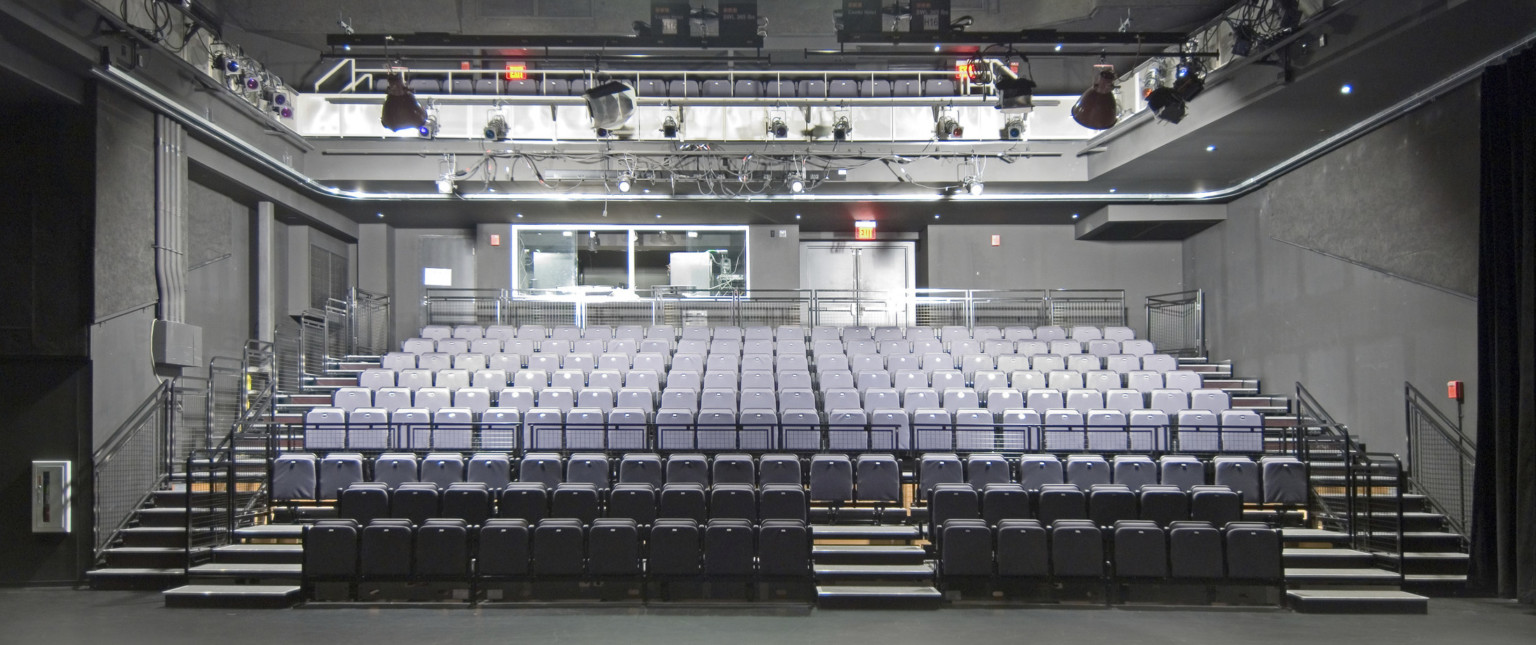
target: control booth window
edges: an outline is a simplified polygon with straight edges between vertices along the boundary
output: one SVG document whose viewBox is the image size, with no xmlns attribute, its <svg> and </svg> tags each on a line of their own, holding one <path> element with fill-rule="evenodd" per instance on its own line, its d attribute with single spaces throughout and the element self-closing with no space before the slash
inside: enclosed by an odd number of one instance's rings
<svg viewBox="0 0 1536 645">
<path fill-rule="evenodd" d="M 522 291 L 566 290 L 583 291 L 609 289 L 632 290 L 646 295 L 658 288 L 691 293 L 730 294 L 746 290 L 747 227 L 577 227 L 553 225 L 513 227 L 517 245 L 513 265 L 513 283 Z"/>
</svg>

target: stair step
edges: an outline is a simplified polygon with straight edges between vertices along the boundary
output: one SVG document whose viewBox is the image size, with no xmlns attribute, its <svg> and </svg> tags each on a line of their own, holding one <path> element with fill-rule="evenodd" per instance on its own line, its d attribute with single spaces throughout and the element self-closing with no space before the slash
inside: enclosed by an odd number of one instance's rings
<svg viewBox="0 0 1536 645">
<path fill-rule="evenodd" d="M 295 524 L 267 524 L 242 527 L 235 530 L 234 537 L 239 540 L 285 540 L 290 539 L 294 540 L 301 539 L 303 535 L 303 525 Z"/>
<path fill-rule="evenodd" d="M 1385 614 L 1425 614 L 1428 610 L 1428 598 L 1407 592 L 1391 590 L 1309 590 L 1288 590 L 1286 597 L 1289 605 L 1298 613 L 1335 613 L 1358 614 L 1378 613 Z"/>
<path fill-rule="evenodd" d="M 86 572 L 86 576 L 91 588 L 99 590 L 160 590 L 180 584 L 185 580 L 185 570 L 181 567 L 168 568 L 162 567 L 149 568 L 141 567 L 105 567 Z"/>
<path fill-rule="evenodd" d="M 121 530 L 119 534 L 122 540 L 122 546 L 129 547 L 171 547 L 184 546 L 186 542 L 186 532 L 184 527 L 128 527 Z"/>
<path fill-rule="evenodd" d="M 165 607 L 255 609 L 266 608 L 286 608 L 294 606 L 300 599 L 301 586 L 293 585 L 242 585 L 190 584 L 163 591 Z"/>
<path fill-rule="evenodd" d="M 1377 561 L 1373 554 L 1356 550 L 1343 548 L 1298 548 L 1292 547 L 1283 549 L 1283 563 L 1288 568 L 1369 568 Z"/>
<path fill-rule="evenodd" d="M 934 568 L 930 563 L 919 564 L 816 564 L 813 568 L 816 579 L 820 581 L 839 580 L 885 580 L 889 581 L 906 580 L 922 580 L 931 581 L 934 576 Z"/>
<path fill-rule="evenodd" d="M 215 562 L 234 564 L 255 564 L 259 563 L 278 564 L 293 564 L 302 562 L 303 546 L 294 544 L 233 544 L 214 548 L 213 553 Z"/>
<path fill-rule="evenodd" d="M 818 608 L 825 609 L 937 609 L 942 604 L 942 594 L 933 586 L 875 586 L 853 585 L 817 585 Z"/>
<path fill-rule="evenodd" d="M 815 545 L 812 549 L 812 559 L 816 562 L 826 564 L 909 564 L 922 562 L 928 555 L 923 547 L 915 545 Z"/>
<path fill-rule="evenodd" d="M 1401 576 L 1396 572 L 1373 568 L 1295 568 L 1287 567 L 1284 574 L 1286 583 L 1290 585 L 1306 584 L 1311 585 L 1349 585 L 1353 586 L 1380 585 L 1397 586 L 1401 581 Z"/>
<path fill-rule="evenodd" d="M 219 563 L 215 562 L 192 567 L 187 572 L 190 579 L 200 579 L 204 580 L 212 578 L 227 579 L 276 580 L 283 579 L 299 579 L 302 574 L 302 564 L 240 563 Z"/>
<path fill-rule="evenodd" d="M 811 525 L 811 532 L 813 539 L 876 540 L 900 541 L 905 540 L 914 540 L 920 538 L 920 531 L 918 527 L 905 525 L 885 525 L 881 526 L 865 525 Z"/>
<path fill-rule="evenodd" d="M 1289 543 L 1314 543 L 1339 544 L 1348 544 L 1350 540 L 1349 535 L 1342 532 L 1323 529 L 1297 528 L 1281 528 L 1282 541 Z"/>
<path fill-rule="evenodd" d="M 1459 551 L 1462 547 L 1464 539 L 1460 534 L 1437 531 L 1405 531 L 1403 535 L 1403 547 L 1404 551 L 1421 552 L 1444 551 Z"/>
<path fill-rule="evenodd" d="M 187 553 L 184 547 L 120 547 L 108 548 L 103 552 L 106 566 L 114 568 L 178 568 L 185 566 Z"/>
</svg>

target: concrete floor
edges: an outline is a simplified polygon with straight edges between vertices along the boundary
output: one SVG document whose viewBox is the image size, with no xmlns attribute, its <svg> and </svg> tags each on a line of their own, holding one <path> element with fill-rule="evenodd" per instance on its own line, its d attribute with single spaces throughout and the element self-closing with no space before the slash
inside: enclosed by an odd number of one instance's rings
<svg viewBox="0 0 1536 645">
<path fill-rule="evenodd" d="M 164 609 L 159 593 L 43 589 L 0 589 L 0 643 L 178 644 L 219 645 L 312 643 L 341 644 L 518 643 L 606 642 L 621 645 L 674 645 L 721 642 L 849 645 L 857 643 L 904 643 L 985 645 L 995 643 L 1217 643 L 1221 644 L 1414 643 L 1536 644 L 1536 608 L 1498 601 L 1445 599 L 1432 601 L 1428 616 L 1317 616 L 1270 610 L 1086 609 L 1025 608 L 1007 609 L 949 609 L 919 612 L 695 609 L 405 608 L 305 608 L 286 610 Z"/>
</svg>

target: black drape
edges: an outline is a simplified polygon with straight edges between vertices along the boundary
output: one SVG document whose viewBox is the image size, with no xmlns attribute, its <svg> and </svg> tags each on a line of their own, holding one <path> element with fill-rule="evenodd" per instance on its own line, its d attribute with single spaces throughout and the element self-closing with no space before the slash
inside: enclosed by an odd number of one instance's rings
<svg viewBox="0 0 1536 645">
<path fill-rule="evenodd" d="M 1475 475 L 1470 582 L 1473 589 L 1527 602 L 1536 601 L 1536 51 L 1527 51 L 1483 72 L 1481 92 L 1481 188 L 1478 317 L 1479 381 L 1477 455 Z"/>
</svg>

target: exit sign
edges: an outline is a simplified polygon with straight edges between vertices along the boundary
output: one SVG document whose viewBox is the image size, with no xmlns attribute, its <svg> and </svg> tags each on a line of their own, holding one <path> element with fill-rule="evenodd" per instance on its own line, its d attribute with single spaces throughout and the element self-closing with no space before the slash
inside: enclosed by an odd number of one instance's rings
<svg viewBox="0 0 1536 645">
<path fill-rule="evenodd" d="M 855 240 L 876 240 L 876 222 L 872 220 L 861 220 L 855 222 Z"/>
<path fill-rule="evenodd" d="M 505 80 L 509 81 L 520 80 L 526 80 L 526 68 L 525 64 L 509 63 L 505 67 Z"/>
</svg>

